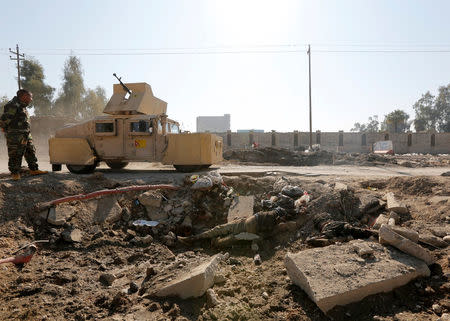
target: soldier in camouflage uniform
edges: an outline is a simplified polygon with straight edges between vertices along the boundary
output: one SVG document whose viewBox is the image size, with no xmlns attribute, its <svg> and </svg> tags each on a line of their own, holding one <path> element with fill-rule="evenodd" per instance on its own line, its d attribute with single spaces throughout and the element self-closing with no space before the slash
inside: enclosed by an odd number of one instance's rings
<svg viewBox="0 0 450 321">
<path fill-rule="evenodd" d="M 15 97 L 4 106 L 4 111 L 0 119 L 0 127 L 5 134 L 7 143 L 9 160 L 8 166 L 14 180 L 20 179 L 20 172 L 22 161 L 22 157 L 25 157 L 29 167 L 31 176 L 48 173 L 45 171 L 39 171 L 36 156 L 36 150 L 33 144 L 30 132 L 30 126 L 29 117 L 26 109 L 32 100 L 32 93 L 24 89 L 20 89 Z"/>
</svg>

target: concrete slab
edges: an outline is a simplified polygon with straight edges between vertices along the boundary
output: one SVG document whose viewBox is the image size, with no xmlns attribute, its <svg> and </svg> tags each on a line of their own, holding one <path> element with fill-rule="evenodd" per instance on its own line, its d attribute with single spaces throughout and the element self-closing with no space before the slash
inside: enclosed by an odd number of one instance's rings
<svg viewBox="0 0 450 321">
<path fill-rule="evenodd" d="M 285 258 L 285 265 L 289 276 L 293 283 L 302 288 L 324 313 L 338 305 L 344 305 L 362 300 L 366 296 L 382 292 L 386 292 L 403 285 L 420 276 L 430 276 L 430 271 L 424 262 L 399 251 L 391 247 L 385 247 L 379 243 L 362 240 L 355 240 L 348 243 L 306 250 L 296 253 L 288 253 Z"/>
<path fill-rule="evenodd" d="M 385 195 L 387 202 L 387 208 L 389 211 L 393 211 L 399 214 L 406 214 L 408 213 L 408 209 L 405 204 L 397 200 L 392 192 L 390 192 Z"/>
<path fill-rule="evenodd" d="M 183 299 L 202 296 L 214 283 L 214 277 L 218 269 L 218 266 L 224 255 L 218 254 L 207 261 L 199 265 L 193 269 L 185 272 L 172 281 L 156 290 L 153 294 L 159 297 L 177 296 Z"/>
<path fill-rule="evenodd" d="M 51 207 L 48 211 L 49 212 L 43 212 L 41 215 L 42 217 L 47 219 L 47 222 L 53 225 L 58 226 L 63 226 L 69 218 L 75 215 L 76 209 L 76 208 L 77 207 L 66 204 L 60 204 L 55 207 Z"/>
<path fill-rule="evenodd" d="M 254 197 L 255 196 L 239 196 L 234 198 L 228 212 L 227 222 L 231 222 L 237 219 L 249 217 L 253 215 Z"/>
</svg>

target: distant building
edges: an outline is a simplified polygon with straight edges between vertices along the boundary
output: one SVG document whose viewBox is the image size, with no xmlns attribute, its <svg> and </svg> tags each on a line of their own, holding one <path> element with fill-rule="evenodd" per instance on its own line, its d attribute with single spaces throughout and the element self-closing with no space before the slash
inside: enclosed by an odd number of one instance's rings
<svg viewBox="0 0 450 321">
<path fill-rule="evenodd" d="M 222 132 L 226 132 L 231 129 L 230 124 L 230 114 L 225 114 L 222 116 L 198 116 L 197 119 L 197 127 L 196 125 L 197 132 L 215 132 L 219 133 Z"/>
<path fill-rule="evenodd" d="M 252 131 L 255 133 L 264 133 L 264 130 L 262 129 L 239 129 L 238 128 L 237 133 L 250 133 Z"/>
</svg>

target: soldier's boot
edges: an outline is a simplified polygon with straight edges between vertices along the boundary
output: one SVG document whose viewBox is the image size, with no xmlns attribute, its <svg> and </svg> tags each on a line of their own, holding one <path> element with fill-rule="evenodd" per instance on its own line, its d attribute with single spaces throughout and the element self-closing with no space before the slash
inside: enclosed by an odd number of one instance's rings
<svg viewBox="0 0 450 321">
<path fill-rule="evenodd" d="M 20 180 L 21 177 L 19 173 L 13 173 L 12 172 L 11 177 L 14 181 Z"/>
<path fill-rule="evenodd" d="M 49 171 L 35 170 L 31 170 L 29 171 L 30 175 L 34 176 L 35 175 L 47 174 L 48 172 Z"/>
</svg>

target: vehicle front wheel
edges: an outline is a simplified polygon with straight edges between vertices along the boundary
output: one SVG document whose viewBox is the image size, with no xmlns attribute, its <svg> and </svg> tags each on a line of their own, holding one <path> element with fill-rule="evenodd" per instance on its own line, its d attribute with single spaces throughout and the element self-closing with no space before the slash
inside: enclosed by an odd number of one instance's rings
<svg viewBox="0 0 450 321">
<path fill-rule="evenodd" d="M 126 167 L 129 163 L 130 162 L 113 161 L 105 161 L 106 165 L 112 169 L 121 169 Z"/>
<path fill-rule="evenodd" d="M 72 173 L 77 174 L 88 174 L 94 172 L 97 166 L 97 164 L 89 165 L 74 165 L 66 164 L 67 169 Z"/>
</svg>

